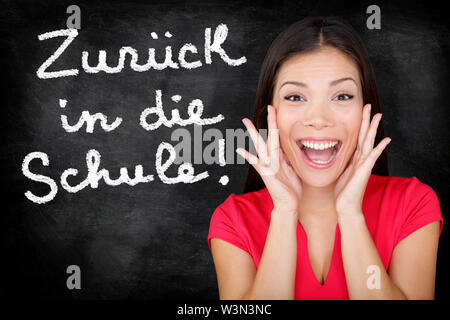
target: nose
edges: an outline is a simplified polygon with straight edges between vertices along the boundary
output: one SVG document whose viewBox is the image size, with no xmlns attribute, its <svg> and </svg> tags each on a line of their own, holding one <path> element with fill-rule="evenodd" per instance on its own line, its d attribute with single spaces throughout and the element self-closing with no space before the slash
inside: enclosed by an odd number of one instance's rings
<svg viewBox="0 0 450 320">
<path fill-rule="evenodd" d="M 331 112 L 325 103 L 310 105 L 305 113 L 304 121 L 303 122 L 304 126 L 314 127 L 312 128 L 319 130 L 325 127 L 328 127 L 332 125 Z"/>
</svg>

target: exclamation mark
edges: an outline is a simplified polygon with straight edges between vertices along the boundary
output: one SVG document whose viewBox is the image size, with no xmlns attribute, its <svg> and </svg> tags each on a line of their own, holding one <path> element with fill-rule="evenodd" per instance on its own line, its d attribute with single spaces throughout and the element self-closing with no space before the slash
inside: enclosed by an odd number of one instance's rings
<svg viewBox="0 0 450 320">
<path fill-rule="evenodd" d="M 219 165 L 223 167 L 224 166 L 226 165 L 225 156 L 224 157 L 225 149 L 225 139 L 219 139 L 218 144 L 219 142 Z M 224 175 L 220 178 L 219 183 L 221 183 L 223 185 L 227 185 L 229 181 L 229 179 L 227 175 Z"/>
</svg>

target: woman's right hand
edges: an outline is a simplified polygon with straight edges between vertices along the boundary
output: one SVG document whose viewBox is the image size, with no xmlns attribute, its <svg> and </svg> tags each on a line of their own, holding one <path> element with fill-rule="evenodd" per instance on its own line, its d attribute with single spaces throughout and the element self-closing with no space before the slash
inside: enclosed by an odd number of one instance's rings
<svg viewBox="0 0 450 320">
<path fill-rule="evenodd" d="M 279 132 L 276 121 L 276 110 L 272 105 L 268 105 L 268 116 L 267 120 L 269 133 L 268 133 L 267 146 L 262 137 L 257 131 L 251 120 L 245 118 L 242 120 L 247 129 L 254 144 L 258 157 L 257 157 L 246 150 L 241 148 L 237 148 L 236 152 L 248 161 L 252 165 L 262 178 L 271 196 L 275 211 L 281 214 L 293 214 L 297 217 L 297 212 L 302 191 L 302 185 L 300 179 L 292 167 L 280 146 L 279 136 Z"/>
</svg>

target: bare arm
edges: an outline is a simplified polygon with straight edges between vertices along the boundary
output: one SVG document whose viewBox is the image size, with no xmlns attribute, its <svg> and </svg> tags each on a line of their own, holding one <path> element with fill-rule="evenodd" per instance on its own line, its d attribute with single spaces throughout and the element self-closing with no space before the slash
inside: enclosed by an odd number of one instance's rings
<svg viewBox="0 0 450 320">
<path fill-rule="evenodd" d="M 351 299 L 433 299 L 439 229 L 439 222 L 433 222 L 419 229 L 401 241 L 394 250 L 389 269 L 390 275 L 385 269 L 365 223 L 363 215 L 361 214 L 354 217 L 347 217 L 340 220 L 342 256 L 349 295 Z M 366 282 L 371 275 L 366 272 L 370 266 L 374 266 L 379 272 L 380 281 L 379 288 L 370 287 Z"/>
<path fill-rule="evenodd" d="M 436 265 L 440 225 L 440 221 L 435 221 L 417 230 L 399 242 L 393 252 L 389 268 L 389 273 L 392 280 L 401 291 L 405 294 L 408 299 L 434 299 L 435 283 Z"/>
<path fill-rule="evenodd" d="M 266 145 L 263 139 L 249 119 L 243 119 L 243 123 L 247 128 L 256 148 L 259 158 L 242 148 L 235 150 L 250 163 L 260 175 L 268 190 L 273 202 L 273 208 L 265 244 L 257 271 L 252 259 L 248 253 L 224 241 L 212 239 L 211 245 L 221 299 L 293 299 L 294 295 L 297 254 L 297 240 L 296 233 L 298 222 L 298 202 L 301 196 L 302 185 L 300 180 L 292 167 L 288 162 L 280 145 L 279 137 L 276 120 L 276 109 L 268 105 L 268 122 L 269 134 Z"/>
<path fill-rule="evenodd" d="M 384 138 L 374 149 L 374 143 L 378 125 L 382 116 L 379 112 L 370 120 L 370 104 L 364 106 L 357 147 L 348 166 L 338 180 L 335 190 L 336 200 L 336 208 L 341 235 L 341 246 L 343 263 L 349 296 L 352 299 L 432 299 L 434 295 L 435 275 L 439 227 L 438 222 L 432 222 L 409 235 L 397 244 L 393 251 L 389 268 L 389 275 L 384 267 L 366 224 L 364 215 L 361 209 L 367 184 L 373 167 L 376 161 L 391 140 L 390 138 Z"/>
<path fill-rule="evenodd" d="M 295 278 L 297 254 L 297 240 L 296 236 L 297 218 L 295 212 L 290 216 L 280 214 L 273 210 L 264 249 L 257 269 L 250 255 L 246 252 L 225 241 L 218 239 L 211 239 L 211 246 L 217 277 L 220 299 L 250 299 L 254 300 L 265 299 L 294 299 Z"/>
</svg>

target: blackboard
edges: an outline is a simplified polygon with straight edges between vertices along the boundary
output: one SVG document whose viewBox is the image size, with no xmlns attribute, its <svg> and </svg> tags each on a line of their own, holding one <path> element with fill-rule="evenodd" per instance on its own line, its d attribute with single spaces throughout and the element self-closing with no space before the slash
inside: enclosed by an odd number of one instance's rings
<svg viewBox="0 0 450 320">
<path fill-rule="evenodd" d="M 2 1 L 2 77 L 4 81 L 1 158 L 3 175 L 2 228 L 2 295 L 76 299 L 213 299 L 218 298 L 215 270 L 206 239 L 212 212 L 230 193 L 242 193 L 248 167 L 244 164 L 194 163 L 195 175 L 206 171 L 209 176 L 194 183 L 169 183 L 162 180 L 156 169 L 158 147 L 164 142 L 176 145 L 171 136 L 176 129 L 183 128 L 193 135 L 195 130 L 215 128 L 224 135 L 227 129 L 244 129 L 240 119 L 252 116 L 260 66 L 271 43 L 279 33 L 292 23 L 306 16 L 331 15 L 345 17 L 360 34 L 369 52 L 378 82 L 382 103 L 385 131 L 393 140 L 388 150 L 390 175 L 410 177 L 414 176 L 433 187 L 440 199 L 444 220 L 448 217 L 449 139 L 448 73 L 449 23 L 442 9 L 427 2 L 379 3 L 382 15 L 381 30 L 369 30 L 366 26 L 368 2 L 343 3 L 332 1 L 293 1 L 262 3 L 243 1 L 82 1 Z M 166 46 L 171 46 L 175 63 L 181 46 L 188 43 L 197 48 L 197 53 L 186 51 L 186 62 L 200 61 L 201 66 L 142 70 L 133 70 L 127 57 L 122 70 L 98 71 L 83 68 L 83 52 L 88 53 L 87 61 L 92 66 L 98 65 L 100 49 L 105 52 L 107 66 L 117 66 L 121 48 L 134 48 L 138 54 L 138 64 L 146 64 L 150 48 L 154 48 L 157 62 L 164 62 Z M 90 149 L 92 162 L 97 151 L 101 168 L 108 169 L 111 179 L 117 179 L 123 166 L 133 177 L 135 166 L 142 165 L 143 175 L 153 175 L 153 182 L 109 186 L 101 179 L 96 187 L 90 184 L 76 192 L 69 192 L 60 184 L 61 175 L 69 168 L 78 169 L 78 176 L 71 176 L 75 171 L 66 171 L 71 186 L 82 184 L 87 174 L 86 156 Z M 156 106 L 159 92 L 165 113 L 169 119 L 173 108 L 179 111 L 180 118 L 187 119 L 189 103 L 202 100 L 204 118 L 220 120 L 203 126 L 174 124 L 147 131 L 140 123 L 143 110 Z M 29 171 L 52 178 L 59 189 L 51 200 L 39 204 L 26 197 L 27 190 L 40 197 L 51 192 L 48 185 L 28 178 L 23 172 L 24 159 L 33 152 L 46 153 L 49 165 L 39 157 L 29 161 Z M 73 126 L 84 112 L 107 115 L 109 125 L 118 117 L 123 121 L 108 133 L 97 122 L 91 134 L 85 125 L 75 132 L 68 132 L 62 125 L 62 115 Z M 440 241 L 436 298 L 448 299 L 448 236 L 444 229 Z M 211 52 L 209 64 L 205 51 L 207 29 L 214 40 L 214 32 L 228 32 L 220 48 L 237 64 L 231 65 L 217 52 Z M 74 38 L 46 71 L 70 70 L 68 76 L 45 75 L 43 65 L 69 37 Z M 82 276 L 81 290 L 67 290 L 67 266 L 80 266 Z M 76 4 L 81 10 L 81 27 L 69 35 L 67 7 Z M 165 171 L 167 177 L 177 176 L 179 165 L 174 164 Z M 212 141 L 204 141 L 199 150 L 204 150 Z M 156 115 L 149 114 L 149 124 Z M 169 157 L 166 149 L 162 161 Z"/>
</svg>

